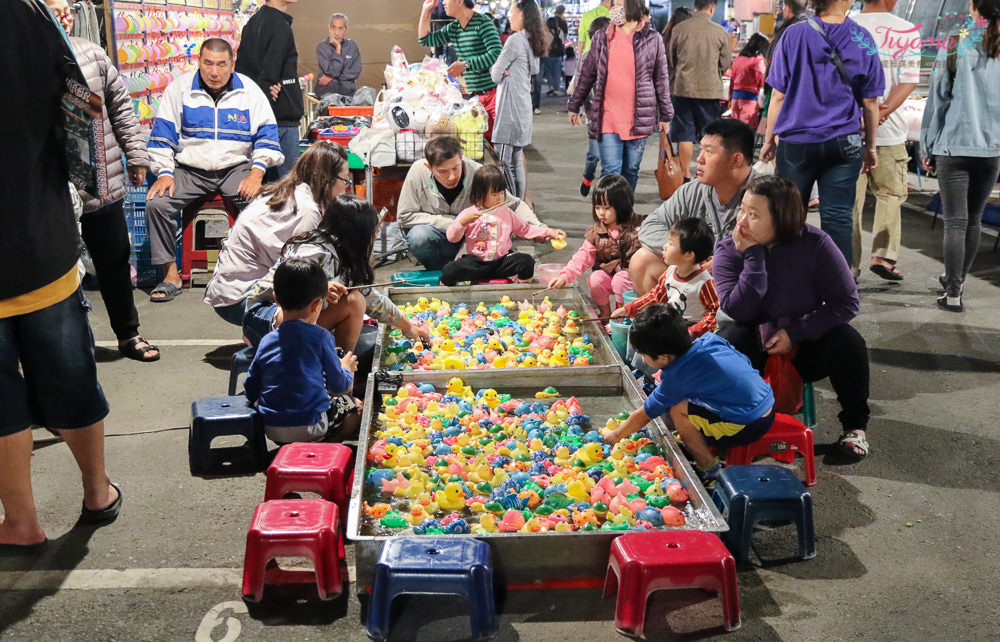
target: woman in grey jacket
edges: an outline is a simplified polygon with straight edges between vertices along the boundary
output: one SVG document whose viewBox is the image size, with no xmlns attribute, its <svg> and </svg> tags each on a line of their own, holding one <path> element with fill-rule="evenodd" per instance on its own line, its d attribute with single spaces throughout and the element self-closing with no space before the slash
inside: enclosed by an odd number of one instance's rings
<svg viewBox="0 0 1000 642">
<path fill-rule="evenodd" d="M 498 84 L 496 103 L 497 107 L 492 139 L 506 176 L 508 191 L 523 200 L 526 190 L 526 175 L 523 150 L 531 142 L 532 124 L 531 77 L 539 72 L 539 59 L 548 49 L 548 33 L 543 27 L 539 10 L 534 0 L 520 0 L 511 7 L 509 21 L 514 34 L 509 37 L 491 71 L 492 80 Z"/>
<path fill-rule="evenodd" d="M 1000 173 L 1000 123 L 992 111 L 1000 102 L 1000 0 L 972 0 L 970 8 L 973 20 L 986 19 L 987 25 L 982 33 L 976 30 L 951 37 L 952 46 L 940 52 L 931 91 L 924 111 L 921 133 L 921 145 L 924 168 L 930 171 L 936 168 L 941 197 L 944 235 L 943 246 L 945 272 L 939 280 L 946 293 L 936 301 L 940 308 L 954 312 L 963 312 L 963 284 L 977 253 L 981 232 L 981 218 L 987 201 Z"/>
<path fill-rule="evenodd" d="M 144 184 L 148 164 L 144 136 L 127 91 L 115 66 L 100 45 L 81 38 L 69 37 L 70 42 L 90 90 L 104 100 L 103 151 L 107 164 L 109 192 L 105 198 L 97 198 L 81 192 L 85 210 L 80 220 L 82 238 L 93 259 L 103 300 L 122 355 L 138 361 L 151 362 L 159 359 L 161 352 L 138 334 L 139 320 L 134 303 L 129 260 L 131 248 L 122 202 L 126 192 L 125 175 L 127 170 L 131 184 L 137 187 Z M 65 0 L 47 0 L 48 5 L 58 15 L 71 15 Z M 60 19 L 67 32 L 72 29 L 72 19 Z M 127 166 L 121 161 L 124 150 Z"/>
</svg>

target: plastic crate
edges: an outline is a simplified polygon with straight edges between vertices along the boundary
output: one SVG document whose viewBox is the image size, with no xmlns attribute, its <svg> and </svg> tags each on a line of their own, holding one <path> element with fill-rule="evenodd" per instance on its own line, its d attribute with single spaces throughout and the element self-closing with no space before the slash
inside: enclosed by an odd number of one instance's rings
<svg viewBox="0 0 1000 642">
<path fill-rule="evenodd" d="M 131 262 L 137 273 L 136 283 L 137 287 L 146 287 L 156 285 L 162 279 L 162 273 L 160 267 L 151 263 L 151 251 L 150 242 L 145 215 L 145 197 L 139 203 L 126 198 L 124 205 L 125 216 L 131 242 Z M 178 240 L 176 249 L 179 265 L 182 246 Z"/>
<path fill-rule="evenodd" d="M 332 106 L 328 108 L 328 115 L 333 116 L 353 117 L 364 116 L 372 117 L 374 112 L 374 106 Z"/>
</svg>

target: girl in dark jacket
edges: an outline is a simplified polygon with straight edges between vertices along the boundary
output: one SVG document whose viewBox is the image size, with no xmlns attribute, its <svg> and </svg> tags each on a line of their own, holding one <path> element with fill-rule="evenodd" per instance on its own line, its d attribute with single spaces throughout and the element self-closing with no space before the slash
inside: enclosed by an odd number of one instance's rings
<svg viewBox="0 0 1000 642">
<path fill-rule="evenodd" d="M 603 175 L 622 174 L 634 190 L 647 137 L 658 129 L 665 132 L 674 114 L 670 99 L 666 57 L 661 37 L 644 18 L 644 3 L 640 0 L 614 0 L 610 15 L 612 23 L 605 31 L 595 34 L 591 48 L 579 74 L 579 80 L 568 106 L 571 125 L 583 124 L 579 110 L 593 88 L 594 94 L 587 110 L 589 137 L 598 141 Z"/>
</svg>

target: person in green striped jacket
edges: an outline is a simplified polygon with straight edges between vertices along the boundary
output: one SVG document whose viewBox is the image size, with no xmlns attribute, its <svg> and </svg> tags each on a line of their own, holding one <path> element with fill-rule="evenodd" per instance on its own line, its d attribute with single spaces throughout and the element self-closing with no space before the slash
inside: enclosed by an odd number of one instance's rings
<svg viewBox="0 0 1000 642">
<path fill-rule="evenodd" d="M 431 33 L 431 14 L 440 0 L 424 0 L 418 26 L 419 44 L 429 47 L 442 47 L 451 42 L 454 46 L 459 59 L 448 68 L 449 74 L 455 78 L 463 77 L 466 91 L 471 95 L 476 96 L 489 115 L 486 140 L 492 140 L 492 131 L 496 112 L 495 108 L 496 86 L 490 75 L 490 69 L 496 61 L 502 49 L 498 31 L 492 19 L 473 10 L 474 0 L 444 0 L 445 13 L 456 20 Z"/>
</svg>

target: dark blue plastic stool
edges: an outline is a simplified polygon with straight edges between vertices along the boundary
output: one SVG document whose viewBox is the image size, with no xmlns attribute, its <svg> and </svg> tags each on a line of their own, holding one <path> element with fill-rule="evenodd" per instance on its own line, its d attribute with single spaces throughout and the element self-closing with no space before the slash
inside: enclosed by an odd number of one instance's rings
<svg viewBox="0 0 1000 642">
<path fill-rule="evenodd" d="M 235 353 L 232 357 L 229 380 L 228 395 L 232 396 L 236 395 L 240 376 L 242 374 L 247 373 L 255 355 L 256 347 L 250 346 Z"/>
<path fill-rule="evenodd" d="M 375 568 L 368 618 L 368 635 L 381 641 L 389 635 L 390 604 L 396 596 L 406 594 L 448 594 L 465 596 L 469 604 L 472 639 L 488 639 L 498 631 L 498 621 L 495 611 L 492 581 L 493 574 L 490 548 L 484 541 L 468 538 L 424 537 L 392 538 L 385 543 Z"/>
<path fill-rule="evenodd" d="M 249 457 L 254 470 L 263 470 L 266 465 L 267 449 L 264 431 L 257 412 L 248 402 L 245 396 L 205 397 L 192 403 L 192 417 L 189 434 L 189 466 L 192 474 L 201 474 L 213 472 L 218 468 L 220 460 L 232 461 L 232 456 Z M 247 442 L 244 446 L 212 449 L 211 444 L 214 437 L 240 435 L 246 438 Z"/>
<path fill-rule="evenodd" d="M 727 521 L 730 530 L 723 534 L 723 540 L 738 562 L 748 560 L 754 526 L 764 520 L 793 522 L 797 526 L 798 536 L 798 554 L 801 559 L 810 559 L 816 556 L 812 503 L 811 496 L 792 470 L 772 465 L 727 466 L 719 474 L 713 494 L 714 503 L 724 512 L 728 511 Z"/>
</svg>

